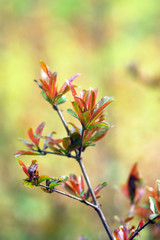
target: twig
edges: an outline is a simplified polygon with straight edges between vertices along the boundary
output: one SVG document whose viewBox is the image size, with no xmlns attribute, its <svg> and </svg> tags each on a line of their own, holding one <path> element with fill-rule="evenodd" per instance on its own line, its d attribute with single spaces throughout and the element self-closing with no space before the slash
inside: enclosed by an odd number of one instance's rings
<svg viewBox="0 0 160 240">
<path fill-rule="evenodd" d="M 75 196 L 61 191 L 54 188 L 53 191 L 54 192 L 56 192 L 57 193 L 73 199 L 76 200 L 80 201 L 80 202 L 84 203 L 89 206 L 95 209 L 98 209 L 96 208 L 98 207 L 93 204 L 83 199 L 79 198 Z M 49 187 L 45 185 L 40 184 L 37 186 L 43 187 L 47 189 L 49 189 Z"/>
<path fill-rule="evenodd" d="M 111 232 L 108 224 L 101 209 L 99 204 L 97 200 L 93 190 L 88 176 L 83 163 L 82 159 L 79 159 L 78 163 L 79 163 L 81 169 L 84 177 L 85 179 L 90 192 L 93 200 L 94 201 L 94 205 L 98 207 L 94 209 L 97 211 L 97 212 L 105 229 L 107 233 L 110 240 L 114 240 L 114 239 Z"/>
<path fill-rule="evenodd" d="M 76 156 L 70 154 L 68 155 L 62 155 L 62 154 L 49 151 L 41 150 L 42 149 L 36 150 L 38 149 L 32 149 L 33 152 L 37 152 L 41 154 L 41 152 L 43 156 L 44 155 L 51 154 L 65 157 L 72 158 L 76 159 Z"/>
<path fill-rule="evenodd" d="M 94 208 L 97 212 L 106 231 L 110 240 L 114 240 L 114 239 L 111 232 L 107 222 L 106 221 L 106 220 L 103 213 L 97 200 L 91 185 L 88 175 L 86 171 L 81 157 L 82 151 L 83 137 L 85 128 L 82 125 L 82 130 L 81 141 L 79 151 L 76 150 L 75 153 L 76 153 L 76 157 L 74 157 L 77 161 L 79 164 L 84 177 L 90 192 L 94 203 Z M 68 135 L 70 136 L 70 132 L 63 116 L 62 113 L 57 106 L 58 105 L 53 105 L 53 109 L 56 110 L 66 130 Z M 72 142 L 72 137 L 71 140 Z"/>
<path fill-rule="evenodd" d="M 155 222 L 154 221 L 158 218 L 160 218 L 159 214 L 158 216 L 154 217 L 156 218 L 150 219 L 149 219 L 140 229 L 138 225 L 138 227 L 135 231 L 133 235 L 131 236 L 129 240 L 133 240 L 135 236 L 136 237 L 138 234 L 138 233 L 142 231 L 147 225 L 151 224 L 155 224 Z"/>
<path fill-rule="evenodd" d="M 57 106 L 58 105 L 53 105 L 53 109 L 56 110 L 64 126 L 66 130 L 68 135 L 70 135 L 70 132 L 68 127 L 66 123 L 62 114 L 62 113 Z"/>
</svg>

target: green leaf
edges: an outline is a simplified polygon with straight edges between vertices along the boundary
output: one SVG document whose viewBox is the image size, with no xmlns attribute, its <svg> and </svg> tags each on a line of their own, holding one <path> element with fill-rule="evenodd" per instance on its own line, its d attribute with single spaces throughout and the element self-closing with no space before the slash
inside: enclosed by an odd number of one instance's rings
<svg viewBox="0 0 160 240">
<path fill-rule="evenodd" d="M 94 191 L 96 196 L 97 195 L 101 189 L 107 185 L 106 181 L 105 183 L 104 181 L 103 183 L 98 185 L 95 189 Z"/>
<path fill-rule="evenodd" d="M 87 128 L 88 125 L 90 121 L 91 115 L 90 111 L 87 111 L 81 114 L 83 118 L 84 122 L 83 123 L 85 128 Z"/>
<path fill-rule="evenodd" d="M 48 98 L 44 91 L 41 91 L 41 93 L 45 100 L 46 100 L 51 104 L 52 104 L 51 100 Z"/>
<path fill-rule="evenodd" d="M 96 127 L 101 128 L 99 127 L 104 127 L 108 129 L 109 129 L 109 125 L 106 123 L 100 122 L 89 126 L 89 129 L 96 128 Z"/>
<path fill-rule="evenodd" d="M 100 107 L 108 102 L 115 100 L 112 98 L 114 97 L 106 96 L 102 98 L 96 105 L 97 108 L 101 108 Z M 96 110 L 97 110 L 97 109 L 96 108 Z"/>
<path fill-rule="evenodd" d="M 38 183 L 39 184 L 44 181 L 47 180 L 51 180 L 49 179 L 53 180 L 54 179 L 46 175 L 42 175 L 40 176 L 39 176 L 37 184 Z"/>
<path fill-rule="evenodd" d="M 71 142 L 70 137 L 67 137 L 63 138 L 63 143 L 62 141 L 64 149 L 67 150 L 68 150 L 69 147 Z"/>
<path fill-rule="evenodd" d="M 158 212 L 158 209 L 157 208 L 155 199 L 153 197 L 149 197 L 150 207 L 151 211 L 155 214 L 159 213 Z"/>
<path fill-rule="evenodd" d="M 94 142 L 99 140 L 107 133 L 108 129 L 109 128 L 102 128 L 98 130 L 97 131 L 90 139 L 91 142 Z"/>
<path fill-rule="evenodd" d="M 61 184 L 62 183 L 51 183 L 49 186 L 50 191 L 51 190 L 55 187 Z"/>
<path fill-rule="evenodd" d="M 149 217 L 150 220 L 154 220 L 155 218 L 159 216 L 160 218 L 160 215 L 158 214 L 151 214 Z"/>
<path fill-rule="evenodd" d="M 63 95 L 62 97 L 57 100 L 56 104 L 58 105 L 62 104 L 67 101 L 67 98 Z"/>
<path fill-rule="evenodd" d="M 61 176 L 57 179 L 59 179 L 59 181 L 63 182 L 68 180 L 68 177 L 66 176 Z"/>
<path fill-rule="evenodd" d="M 33 182 L 25 181 L 23 182 L 25 183 L 23 183 L 25 187 L 33 188 L 35 186 L 31 183 Z"/>
<path fill-rule="evenodd" d="M 79 118 L 77 114 L 71 109 L 67 109 L 67 112 L 71 115 L 79 120 Z"/>
<path fill-rule="evenodd" d="M 79 195 L 81 197 L 85 192 L 84 188 Z"/>
<path fill-rule="evenodd" d="M 75 132 L 79 134 L 79 136 L 82 129 L 78 129 L 80 128 L 78 127 L 73 123 L 69 122 L 66 123 L 69 124 L 74 128 L 71 129 L 71 133 L 74 133 Z"/>
</svg>

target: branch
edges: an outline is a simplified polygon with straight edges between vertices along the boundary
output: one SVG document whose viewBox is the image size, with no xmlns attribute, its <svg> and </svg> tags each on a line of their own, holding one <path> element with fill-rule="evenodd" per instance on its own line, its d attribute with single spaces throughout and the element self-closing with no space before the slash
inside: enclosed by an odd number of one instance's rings
<svg viewBox="0 0 160 240">
<path fill-rule="evenodd" d="M 138 225 L 138 227 L 135 231 L 133 235 L 131 236 L 129 240 L 133 240 L 135 236 L 136 237 L 139 233 L 140 232 L 148 225 L 151 224 L 155 224 L 155 222 L 154 221 L 159 218 L 160 218 L 160 215 L 156 216 L 155 218 L 151 219 L 149 219 L 140 229 Z"/>
<path fill-rule="evenodd" d="M 81 157 L 82 151 L 83 136 L 85 128 L 82 125 L 82 131 L 81 142 L 79 150 L 79 154 L 76 154 L 78 163 L 79 163 L 80 167 L 86 182 L 88 187 L 93 200 L 94 204 L 96 207 L 95 209 L 97 212 L 106 231 L 110 240 L 113 240 L 113 237 L 107 222 L 106 221 L 106 220 L 99 204 L 97 200 L 93 189 L 91 185 L 90 180 L 87 173 Z"/>
<path fill-rule="evenodd" d="M 65 128 L 68 135 L 70 135 L 70 132 L 68 127 L 63 116 L 61 111 L 59 109 L 57 105 L 53 105 L 53 109 L 56 110 Z"/>
<path fill-rule="evenodd" d="M 90 192 L 93 200 L 94 201 L 94 205 L 98 208 L 95 208 L 95 209 L 97 212 L 105 229 L 108 234 L 108 236 L 110 240 L 114 240 L 114 239 L 111 232 L 107 222 L 106 221 L 106 220 L 103 213 L 97 200 L 95 194 L 93 190 L 88 176 L 83 163 L 82 159 L 79 159 L 78 163 L 79 163 L 81 169 L 84 177 L 85 179 Z"/>
<path fill-rule="evenodd" d="M 94 208 L 97 212 L 106 231 L 110 240 L 114 240 L 114 239 L 111 232 L 109 227 L 107 223 L 103 213 L 97 200 L 93 190 L 88 176 L 82 161 L 81 154 L 82 154 L 82 150 L 83 136 L 85 128 L 82 125 L 82 132 L 80 148 L 79 149 L 79 153 L 77 149 L 76 151 L 75 149 L 76 157 L 74 157 L 78 162 L 82 171 L 83 175 L 85 179 L 90 192 L 94 203 Z M 69 136 L 70 136 L 70 132 L 68 127 L 63 116 L 61 112 L 57 106 L 58 105 L 53 105 L 53 109 L 56 110 L 65 128 L 68 135 Z M 72 142 L 72 137 L 71 140 Z"/>
<path fill-rule="evenodd" d="M 35 150 L 37 149 L 32 149 L 33 152 L 43 153 L 41 154 L 44 155 L 51 154 L 65 157 L 72 158 L 76 159 L 76 156 L 70 154 L 66 155 L 63 155 L 59 153 L 55 153 L 50 151 L 40 150 L 42 149 Z"/>
<path fill-rule="evenodd" d="M 96 208 L 98 207 L 93 204 L 87 201 L 82 199 L 75 196 L 61 191 L 54 188 L 53 191 L 54 192 L 56 192 L 57 193 L 65 196 L 73 199 L 76 200 L 81 201 L 79 202 L 84 203 L 89 206 L 95 209 L 98 209 Z M 45 185 L 40 184 L 37 186 L 44 187 L 47 189 L 49 189 L 49 187 Z"/>
</svg>

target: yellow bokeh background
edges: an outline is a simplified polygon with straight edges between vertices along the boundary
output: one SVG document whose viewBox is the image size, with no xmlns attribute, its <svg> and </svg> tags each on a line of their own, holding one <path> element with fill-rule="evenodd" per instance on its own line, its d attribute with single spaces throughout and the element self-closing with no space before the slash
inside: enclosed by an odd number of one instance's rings
<svg viewBox="0 0 160 240">
<path fill-rule="evenodd" d="M 103 140 L 99 141 L 95 147 L 90 147 L 84 154 L 84 162 L 93 186 L 107 180 L 108 186 L 102 191 L 100 201 L 102 208 L 112 230 L 112 231 L 120 224 L 114 220 L 114 215 L 120 215 L 123 219 L 127 216 L 129 209 L 129 203 L 118 187 L 125 182 L 132 166 L 135 162 L 139 162 L 139 170 L 144 180 L 147 185 L 154 186 L 155 180 L 159 178 L 160 168 L 159 160 L 160 150 L 160 32 L 160 6 L 158 0 L 136 0 L 132 1 L 122 0 L 61 0 L 47 1 L 39 0 L 35 1 L 31 0 L 23 1 L 18 0 L 6 1 L 0 0 L 0 120 L 0 211 L 1 220 L 0 227 L 0 239 L 5 240 L 48 240 L 52 239 L 59 240 L 75 240 L 81 235 L 86 236 L 90 239 L 97 240 L 107 239 L 106 234 L 95 212 L 88 207 L 80 203 L 55 194 L 46 194 L 38 189 L 31 189 L 24 187 L 22 179 L 25 177 L 13 155 L 15 151 L 25 148 L 18 138 L 19 137 L 28 139 L 27 130 L 30 126 L 34 129 L 43 121 L 47 122 L 43 133 L 47 134 L 52 131 L 56 131 L 58 137 L 63 137 L 66 133 L 56 114 L 48 103 L 43 99 L 37 86 L 33 80 L 40 78 L 40 69 L 39 60 L 41 59 L 49 66 L 52 71 L 57 71 L 60 85 L 68 78 L 77 73 L 83 74 L 75 80 L 75 84 L 81 87 L 78 91 L 83 88 L 98 88 L 98 100 L 106 95 L 113 96 L 115 100 L 108 108 L 106 115 L 107 121 L 114 126 Z M 62 158 L 55 156 L 46 156 L 42 158 L 38 157 L 40 173 L 53 176 L 68 175 L 72 173 L 81 174 L 79 167 L 73 159 Z M 142 234 L 142 238 L 149 239 L 160 239 L 147 228 Z M 66 102 L 61 108 L 67 121 L 74 120 L 65 111 L 71 104 Z M 25 156 L 20 159 L 29 165 L 32 157 Z M 72 99 L 69 93 L 67 98 Z M 138 224 L 137 218 L 134 224 Z"/>
</svg>

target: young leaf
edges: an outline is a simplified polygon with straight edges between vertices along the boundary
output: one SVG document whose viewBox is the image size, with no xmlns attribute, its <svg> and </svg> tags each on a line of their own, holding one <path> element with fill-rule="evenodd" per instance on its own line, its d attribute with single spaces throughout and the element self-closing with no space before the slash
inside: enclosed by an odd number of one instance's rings
<svg viewBox="0 0 160 240">
<path fill-rule="evenodd" d="M 68 176 L 61 176 L 57 179 L 62 182 L 69 180 L 67 179 L 69 179 Z"/>
<path fill-rule="evenodd" d="M 37 184 L 38 183 L 39 184 L 44 181 L 52 179 L 52 180 L 54 179 L 46 175 L 42 175 L 40 176 L 39 176 Z"/>
<path fill-rule="evenodd" d="M 45 75 L 46 73 L 48 77 L 51 77 L 49 72 L 48 69 L 48 68 L 44 62 L 40 60 L 40 63 L 41 69 L 44 71 Z"/>
<path fill-rule="evenodd" d="M 24 183 L 23 183 L 25 187 L 33 188 L 34 186 L 34 184 L 33 183 L 28 181 L 24 181 Z"/>
<path fill-rule="evenodd" d="M 67 98 L 63 95 L 62 97 L 57 100 L 57 105 L 63 104 L 63 103 L 67 101 Z"/>
<path fill-rule="evenodd" d="M 23 155 L 40 155 L 40 153 L 29 151 L 20 150 L 14 153 L 15 158 L 16 157 Z"/>
<path fill-rule="evenodd" d="M 67 112 L 71 115 L 79 120 L 79 118 L 77 114 L 71 109 L 67 109 Z"/>
<path fill-rule="evenodd" d="M 37 128 L 35 134 L 36 132 L 36 134 L 41 136 L 43 130 L 45 125 L 45 122 L 42 122 Z"/>
<path fill-rule="evenodd" d="M 98 185 L 95 189 L 94 191 L 96 196 L 98 194 L 100 190 L 106 186 L 108 185 L 106 184 L 108 183 L 104 182 L 103 183 Z"/>
<path fill-rule="evenodd" d="M 79 195 L 81 198 L 82 196 L 85 192 L 84 188 Z"/>
<path fill-rule="evenodd" d="M 157 208 L 155 199 L 153 197 L 149 197 L 150 208 L 153 213 L 156 214 L 158 213 L 158 209 Z"/>
<path fill-rule="evenodd" d="M 63 143 L 62 141 L 63 145 L 63 146 L 66 151 L 68 151 L 68 149 L 71 143 L 70 137 L 66 137 L 64 138 L 63 139 Z"/>
<path fill-rule="evenodd" d="M 25 174 L 30 177 L 29 172 L 28 174 L 28 170 L 26 166 L 21 160 L 17 158 L 18 163 L 19 161 L 20 166 L 22 166 L 22 168 Z"/>
</svg>

